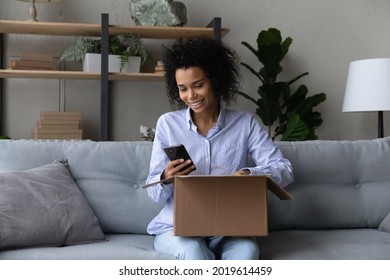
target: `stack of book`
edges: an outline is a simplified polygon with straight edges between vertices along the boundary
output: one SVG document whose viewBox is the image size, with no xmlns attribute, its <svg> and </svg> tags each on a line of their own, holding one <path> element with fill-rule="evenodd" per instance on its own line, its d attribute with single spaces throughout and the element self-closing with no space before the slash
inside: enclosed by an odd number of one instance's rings
<svg viewBox="0 0 390 280">
<path fill-rule="evenodd" d="M 12 60 L 10 64 L 10 68 L 16 70 L 54 70 L 54 62 L 53 55 L 48 53 L 39 53 L 22 51 L 20 60 Z"/>
<path fill-rule="evenodd" d="M 155 72 L 156 74 L 160 74 L 164 75 L 165 73 L 165 69 L 164 65 L 162 61 L 157 61 L 157 65 L 155 67 Z"/>
<path fill-rule="evenodd" d="M 49 112 L 45 111 L 40 113 L 40 120 L 37 121 L 36 127 L 32 131 L 32 139 L 82 139 L 82 129 L 80 129 L 81 113 L 79 112 Z"/>
</svg>

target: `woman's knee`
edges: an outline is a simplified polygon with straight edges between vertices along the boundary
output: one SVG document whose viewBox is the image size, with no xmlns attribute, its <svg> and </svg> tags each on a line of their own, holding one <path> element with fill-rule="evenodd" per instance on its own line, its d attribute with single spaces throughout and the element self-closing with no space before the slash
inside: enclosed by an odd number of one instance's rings
<svg viewBox="0 0 390 280">
<path fill-rule="evenodd" d="M 222 251 L 221 258 L 224 259 L 248 260 L 259 259 L 259 247 L 255 239 L 251 238 L 232 238 L 232 239 L 228 241 L 226 245 Z"/>
<path fill-rule="evenodd" d="M 184 237 L 174 236 L 172 232 L 167 232 L 155 237 L 155 249 L 160 252 L 165 254 L 172 255 L 178 259 L 193 259 L 204 260 L 215 259 L 214 254 L 207 246 L 204 238 L 198 238 Z"/>
<path fill-rule="evenodd" d="M 243 246 L 244 249 L 247 253 L 247 258 L 245 259 L 259 259 L 259 256 L 260 252 L 259 247 L 256 241 L 256 239 L 248 238 L 244 239 L 242 239 L 243 242 L 241 246 Z"/>
<path fill-rule="evenodd" d="M 213 253 L 207 246 L 203 238 L 181 238 L 181 240 L 180 245 L 176 247 L 175 253 L 175 257 L 179 259 L 196 260 L 210 260 L 215 258 Z"/>
</svg>

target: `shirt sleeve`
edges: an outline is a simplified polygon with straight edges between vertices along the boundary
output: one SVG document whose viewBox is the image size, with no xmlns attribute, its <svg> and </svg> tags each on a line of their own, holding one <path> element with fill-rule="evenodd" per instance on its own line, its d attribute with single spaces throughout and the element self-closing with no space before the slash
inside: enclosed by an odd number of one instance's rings
<svg viewBox="0 0 390 280">
<path fill-rule="evenodd" d="M 290 161 L 284 157 L 282 153 L 269 136 L 267 132 L 253 116 L 250 118 L 250 130 L 248 140 L 248 147 L 249 153 L 256 166 L 252 167 L 243 168 L 249 170 L 252 175 L 265 175 L 271 178 L 274 182 L 283 187 L 287 186 L 289 184 L 294 180 L 293 171 Z"/>
<path fill-rule="evenodd" d="M 161 116 L 157 123 L 156 128 L 155 138 L 153 144 L 150 166 L 149 174 L 146 182 L 147 184 L 155 182 L 161 180 L 162 174 L 166 166 L 169 161 L 167 157 L 164 152 L 163 147 L 166 147 L 167 145 L 164 134 L 164 122 Z M 161 202 L 165 202 L 173 193 L 173 183 L 169 184 L 158 184 L 154 186 L 147 188 L 148 196 L 157 203 Z"/>
</svg>

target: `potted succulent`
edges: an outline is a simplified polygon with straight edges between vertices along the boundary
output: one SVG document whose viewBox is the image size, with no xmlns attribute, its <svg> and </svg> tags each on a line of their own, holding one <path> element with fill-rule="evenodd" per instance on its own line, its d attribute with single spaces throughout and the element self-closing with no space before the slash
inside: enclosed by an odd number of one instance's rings
<svg viewBox="0 0 390 280">
<path fill-rule="evenodd" d="M 280 81 L 277 79 L 282 70 L 281 62 L 285 57 L 293 40 L 289 37 L 283 41 L 279 30 L 275 28 L 270 28 L 259 32 L 257 40 L 257 49 L 246 42 L 241 43 L 250 50 L 261 64 L 259 70 L 256 70 L 251 66 L 246 63 L 240 63 L 259 79 L 261 83 L 257 92 L 260 98 L 256 99 L 249 95 L 243 92 L 239 92 L 240 95 L 257 105 L 256 113 L 260 118 L 264 125 L 268 126 L 270 135 L 274 139 L 279 136 L 281 141 L 292 141 L 313 140 L 318 138 L 314 131 L 323 121 L 321 115 L 318 111 L 312 109 L 324 101 L 326 97 L 325 93 L 319 93 L 311 96 L 307 96 L 308 90 L 305 85 L 301 85 L 295 90 L 291 90 L 290 85 L 309 73 L 305 72 L 287 81 Z M 272 136 L 271 128 L 275 124 L 277 125 Z"/>
<path fill-rule="evenodd" d="M 140 66 L 145 62 L 149 55 L 143 44 L 142 38 L 139 35 L 127 33 L 123 33 L 109 38 L 109 72 L 135 72 L 139 72 Z M 83 70 L 89 72 L 100 72 L 101 39 L 86 37 L 76 37 L 76 41 L 74 45 L 65 50 L 60 57 L 59 62 L 64 60 L 69 61 L 80 61 L 83 65 Z M 132 66 L 131 60 L 134 60 L 136 64 Z"/>
</svg>

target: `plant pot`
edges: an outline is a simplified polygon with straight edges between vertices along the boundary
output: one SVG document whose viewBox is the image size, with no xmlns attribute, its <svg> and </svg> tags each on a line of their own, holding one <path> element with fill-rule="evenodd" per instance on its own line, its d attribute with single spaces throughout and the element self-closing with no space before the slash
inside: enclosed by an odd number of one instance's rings
<svg viewBox="0 0 390 280">
<path fill-rule="evenodd" d="M 133 56 L 129 57 L 128 61 L 120 72 L 120 55 L 109 55 L 109 67 L 108 72 L 117 73 L 121 72 L 126 73 L 130 72 L 139 73 L 140 71 L 141 57 Z M 101 54 L 87 53 L 84 58 L 83 63 L 83 72 L 99 72 L 100 74 L 101 68 Z"/>
</svg>

